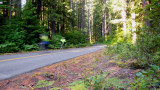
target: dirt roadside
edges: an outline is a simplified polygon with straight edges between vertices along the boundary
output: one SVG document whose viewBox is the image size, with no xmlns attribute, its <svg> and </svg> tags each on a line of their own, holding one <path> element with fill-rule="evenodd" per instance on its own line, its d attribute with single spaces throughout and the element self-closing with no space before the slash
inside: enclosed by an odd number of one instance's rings
<svg viewBox="0 0 160 90">
<path fill-rule="evenodd" d="M 61 62 L 51 65 L 41 68 L 34 70 L 34 71 L 19 75 L 13 78 L 6 80 L 4 80 L 0 81 L 0 90 L 42 90 L 49 90 L 54 87 L 59 87 L 63 90 L 70 90 L 70 89 L 66 87 L 70 86 L 67 84 L 71 83 L 76 80 L 80 80 L 84 78 L 86 77 L 84 76 L 92 76 L 97 74 L 101 72 L 100 71 L 106 72 L 110 72 L 109 74 L 107 77 L 117 77 L 121 79 L 125 79 L 126 78 L 130 81 L 132 81 L 135 76 L 135 72 L 136 74 L 137 70 L 135 70 L 127 68 L 122 68 L 116 65 L 115 61 L 109 59 L 108 56 L 104 55 L 104 53 L 105 49 L 103 49 L 89 54 L 74 58 L 73 59 Z M 44 86 L 40 88 L 36 88 L 37 84 L 40 80 L 53 81 L 54 81 L 54 84 L 52 85 Z M 109 71 L 113 71 L 111 72 Z"/>
</svg>

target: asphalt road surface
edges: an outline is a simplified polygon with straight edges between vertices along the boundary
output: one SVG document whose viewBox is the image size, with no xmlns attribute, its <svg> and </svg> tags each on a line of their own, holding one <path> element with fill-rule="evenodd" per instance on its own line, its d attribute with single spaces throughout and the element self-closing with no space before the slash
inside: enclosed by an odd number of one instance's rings
<svg viewBox="0 0 160 90">
<path fill-rule="evenodd" d="M 73 58 L 90 53 L 104 48 L 106 46 L 104 45 L 98 45 L 96 46 L 95 46 L 84 48 L 69 49 L 61 50 L 45 51 L 29 53 L 20 54 L 4 55 L 0 55 L 0 80 L 2 80 L 10 78 L 20 74 L 28 72 L 33 70 L 39 68 L 49 65 L 59 62 L 67 60 Z"/>
</svg>

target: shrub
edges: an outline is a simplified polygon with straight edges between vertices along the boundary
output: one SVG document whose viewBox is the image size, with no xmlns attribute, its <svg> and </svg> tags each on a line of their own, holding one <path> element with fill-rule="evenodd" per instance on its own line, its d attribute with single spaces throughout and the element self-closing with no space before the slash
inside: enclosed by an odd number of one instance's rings
<svg viewBox="0 0 160 90">
<path fill-rule="evenodd" d="M 7 35 L 7 40 L 5 41 L 14 42 L 19 49 L 22 49 L 24 43 L 25 43 L 26 38 L 25 34 L 27 33 L 23 30 L 24 31 L 17 31 L 19 30 L 15 31 L 13 30 L 12 32 Z"/>
<path fill-rule="evenodd" d="M 74 32 L 69 32 L 65 34 L 62 35 L 65 37 L 68 44 L 74 44 L 75 45 L 81 43 L 87 43 L 87 38 L 86 40 L 87 36 L 83 35 L 82 33 L 77 31 L 72 31 Z"/>
<path fill-rule="evenodd" d="M 19 50 L 19 49 L 15 43 L 12 43 L 8 42 L 10 43 L 1 44 L 0 47 L 0 53 L 9 53 L 18 52 Z"/>
<path fill-rule="evenodd" d="M 51 42 L 50 43 L 49 48 L 53 49 L 57 49 L 61 48 L 61 41 L 60 40 L 64 37 L 60 35 L 54 35 L 52 38 Z"/>
<path fill-rule="evenodd" d="M 147 30 L 145 29 L 139 29 L 141 30 L 137 30 L 138 37 L 137 41 L 135 45 L 132 44 L 124 41 L 123 42 L 119 42 L 116 44 L 111 45 L 107 47 L 107 53 L 110 55 L 117 54 L 117 57 L 122 60 L 135 59 L 137 60 L 137 63 L 133 65 L 136 65 L 136 67 L 146 68 L 151 64 L 160 65 L 160 63 L 157 63 L 160 58 L 160 36 L 157 34 L 151 33 L 153 32 L 147 32 L 143 30 Z"/>
<path fill-rule="evenodd" d="M 69 84 L 71 89 L 83 88 L 83 90 L 89 90 L 87 89 L 92 90 L 113 90 L 126 89 L 128 84 L 126 83 L 121 83 L 125 80 L 123 79 L 119 79 L 114 77 L 112 78 L 107 78 L 105 77 L 109 74 L 105 73 L 103 73 L 102 70 L 100 74 L 97 74 L 91 77 L 87 77 L 80 81 L 74 81 L 73 83 Z"/>
<path fill-rule="evenodd" d="M 74 48 L 75 46 L 76 45 L 66 43 L 65 47 L 68 48 Z"/>
<path fill-rule="evenodd" d="M 25 51 L 29 51 L 38 50 L 39 48 L 37 44 L 31 45 L 27 45 L 29 44 L 25 45 L 24 44 L 24 49 Z"/>
<path fill-rule="evenodd" d="M 137 56 L 138 60 L 139 65 L 140 64 L 144 64 L 142 65 L 149 64 L 147 65 L 151 64 L 155 64 L 158 65 L 157 61 L 158 62 L 160 58 L 160 36 L 157 32 L 157 34 L 153 32 L 146 32 L 146 28 L 143 29 L 143 28 L 140 29 L 136 32 L 139 34 L 138 39 L 136 44 L 137 48 L 138 58 Z M 148 29 L 150 29 L 149 27 Z"/>
<path fill-rule="evenodd" d="M 150 65 L 151 68 L 145 71 L 143 71 L 136 73 L 137 77 L 136 77 L 134 82 L 132 82 L 130 88 L 133 90 L 137 90 L 135 89 L 142 90 L 150 90 L 154 89 L 158 90 L 156 89 L 160 88 L 160 77 L 159 79 L 160 75 L 160 67 L 155 65 Z"/>
<path fill-rule="evenodd" d="M 89 43 L 80 43 L 74 46 L 78 48 L 81 47 L 91 46 L 91 44 Z"/>
</svg>

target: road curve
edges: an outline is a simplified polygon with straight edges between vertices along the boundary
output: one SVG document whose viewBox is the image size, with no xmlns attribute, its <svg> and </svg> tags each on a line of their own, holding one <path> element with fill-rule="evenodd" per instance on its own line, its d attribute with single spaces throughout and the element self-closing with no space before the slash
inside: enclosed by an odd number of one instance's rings
<svg viewBox="0 0 160 90">
<path fill-rule="evenodd" d="M 59 62 L 67 60 L 73 58 L 90 53 L 104 48 L 106 46 L 104 45 L 98 45 L 96 46 L 95 46 L 84 48 L 69 49 L 61 50 L 45 51 L 40 52 L 26 53 L 22 54 L 8 55 L 1 55 L 0 58 L 0 80 L 2 80 L 7 79 L 20 74 L 31 71 L 35 69 L 43 67 L 49 65 Z"/>
</svg>

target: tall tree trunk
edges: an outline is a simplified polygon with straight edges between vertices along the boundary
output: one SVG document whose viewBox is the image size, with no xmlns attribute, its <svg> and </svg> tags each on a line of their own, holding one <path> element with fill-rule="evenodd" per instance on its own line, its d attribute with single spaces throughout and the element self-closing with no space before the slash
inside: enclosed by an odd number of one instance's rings
<svg viewBox="0 0 160 90">
<path fill-rule="evenodd" d="M 88 2 L 88 26 L 87 35 L 89 36 L 89 40 L 91 44 L 91 28 L 90 15 L 90 0 Z"/>
<path fill-rule="evenodd" d="M 42 0 L 41 3 L 41 17 L 42 25 L 44 25 L 44 0 Z"/>
<path fill-rule="evenodd" d="M 69 22 L 71 27 L 74 27 L 72 24 L 73 24 L 73 21 L 71 19 L 73 16 L 73 15 L 68 16 L 70 17 L 70 20 Z M 72 9 L 73 3 L 73 0 L 72 1 L 70 0 L 69 1 L 69 9 Z M 71 29 L 72 32 L 72 28 Z M 72 12 L 73 12 L 73 11 L 72 10 Z"/>
<path fill-rule="evenodd" d="M 74 14 L 75 8 L 74 10 L 75 6 L 75 0 L 72 0 L 72 11 L 73 9 L 72 14 L 72 27 L 74 27 L 75 26 L 74 21 Z"/>
<path fill-rule="evenodd" d="M 126 12 L 127 11 L 123 10 L 122 9 L 121 14 L 123 22 L 123 26 L 124 34 L 125 36 L 127 32 L 126 29 Z"/>
<path fill-rule="evenodd" d="M 145 17 L 147 17 L 147 13 L 146 12 L 151 11 L 149 10 L 151 9 L 146 9 L 146 6 L 150 4 L 149 1 L 145 0 L 143 0 L 143 9 L 145 12 L 144 14 L 145 18 L 145 25 L 149 27 L 151 26 L 151 22 Z"/>
<path fill-rule="evenodd" d="M 82 0 L 82 10 L 81 14 L 82 12 L 81 16 L 82 14 L 81 19 L 82 17 L 81 22 L 81 29 L 84 30 L 85 28 L 85 0 Z"/>
<path fill-rule="evenodd" d="M 56 35 L 55 34 L 55 23 L 56 25 L 55 19 L 54 21 L 55 16 L 51 16 L 54 18 L 51 18 L 51 23 L 50 27 L 51 27 L 52 36 Z M 56 10 L 56 4 L 54 2 L 52 8 L 54 10 Z M 56 11 L 52 12 L 55 13 L 55 12 Z"/>
<path fill-rule="evenodd" d="M 100 31 L 101 29 L 101 34 L 103 41 L 104 39 L 104 32 L 105 34 L 104 27 L 105 27 L 104 24 L 105 24 L 104 19 L 105 9 L 103 12 L 104 5 L 103 7 L 104 3 L 103 0 L 100 1 L 101 3 L 102 8 L 101 6 L 102 10 L 101 10 L 103 13 L 101 17 L 102 17 L 101 23 L 102 21 L 101 27 Z"/>
<path fill-rule="evenodd" d="M 36 9 L 37 13 L 37 18 L 39 18 L 41 10 L 41 0 L 37 0 L 37 11 Z"/>
<path fill-rule="evenodd" d="M 16 12 L 16 16 L 20 18 L 21 16 L 21 0 L 15 0 L 15 4 Z"/>
<path fill-rule="evenodd" d="M 76 0 L 76 10 L 77 22 L 77 31 L 79 28 L 79 20 L 78 7 L 78 1 Z"/>
<path fill-rule="evenodd" d="M 133 11 L 134 7 L 134 2 L 135 1 L 131 0 L 131 8 L 132 14 L 131 12 L 132 22 L 132 43 L 135 44 L 136 42 L 136 27 L 135 16 L 135 12 Z"/>
<path fill-rule="evenodd" d="M 126 24 L 126 0 L 122 0 L 123 2 L 122 1 L 123 5 L 122 8 L 121 15 L 123 22 L 123 23 L 124 37 L 127 33 Z"/>
<path fill-rule="evenodd" d="M 11 24 L 11 14 L 12 16 L 11 12 L 12 14 L 11 9 L 11 5 L 12 3 L 11 2 L 13 1 L 9 0 L 9 9 L 10 7 L 9 12 L 9 24 Z"/>
<path fill-rule="evenodd" d="M 105 7 L 104 16 L 104 41 L 106 39 L 108 31 L 107 30 L 106 16 L 106 9 Z"/>
<path fill-rule="evenodd" d="M 63 16 L 62 21 L 63 21 L 61 25 L 61 30 L 63 34 L 65 31 L 65 12 L 64 11 L 62 12 Z M 63 3 L 63 10 L 65 10 L 65 5 Z M 65 0 L 62 1 L 65 2 Z"/>
<path fill-rule="evenodd" d="M 59 26 L 59 22 L 57 22 L 57 32 L 60 33 Z"/>
</svg>

